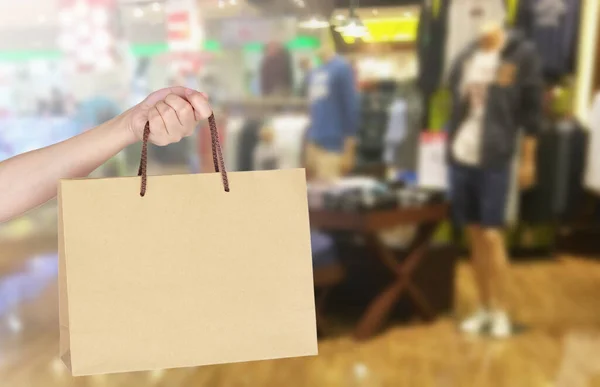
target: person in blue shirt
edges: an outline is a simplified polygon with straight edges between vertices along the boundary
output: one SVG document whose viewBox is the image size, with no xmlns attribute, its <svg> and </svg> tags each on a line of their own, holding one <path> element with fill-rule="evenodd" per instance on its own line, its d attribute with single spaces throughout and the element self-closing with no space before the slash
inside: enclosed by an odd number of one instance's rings
<svg viewBox="0 0 600 387">
<path fill-rule="evenodd" d="M 309 177 L 319 180 L 333 180 L 351 171 L 355 162 L 356 135 L 359 117 L 359 98 L 353 69 L 347 61 L 329 48 L 322 48 L 319 53 L 322 64 L 311 72 L 307 78 L 311 122 L 307 133 L 306 166 Z"/>
</svg>

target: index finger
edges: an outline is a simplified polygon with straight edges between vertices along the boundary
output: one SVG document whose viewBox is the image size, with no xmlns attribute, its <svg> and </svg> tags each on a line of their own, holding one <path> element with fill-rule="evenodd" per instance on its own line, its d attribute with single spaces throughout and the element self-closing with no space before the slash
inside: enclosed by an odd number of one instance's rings
<svg viewBox="0 0 600 387">
<path fill-rule="evenodd" d="M 164 88 L 151 93 L 142 103 L 149 109 L 155 106 L 160 101 L 164 101 L 169 94 L 173 94 L 182 97 L 190 103 L 194 109 L 195 115 L 195 119 L 198 121 L 204 118 L 208 118 L 212 113 L 206 94 L 199 92 L 195 90 L 180 86 L 176 86 L 174 87 Z"/>
<path fill-rule="evenodd" d="M 195 113 L 195 117 L 197 121 L 207 118 L 212 114 L 212 110 L 205 94 L 189 89 L 187 89 L 185 93 L 185 97 L 194 109 Z"/>
<path fill-rule="evenodd" d="M 149 108 L 153 107 L 160 101 L 164 100 L 168 94 L 174 94 L 184 98 L 186 98 L 186 92 L 189 91 L 193 91 L 193 90 L 180 86 L 170 87 L 161 89 L 154 92 L 149 95 L 143 102 Z"/>
</svg>

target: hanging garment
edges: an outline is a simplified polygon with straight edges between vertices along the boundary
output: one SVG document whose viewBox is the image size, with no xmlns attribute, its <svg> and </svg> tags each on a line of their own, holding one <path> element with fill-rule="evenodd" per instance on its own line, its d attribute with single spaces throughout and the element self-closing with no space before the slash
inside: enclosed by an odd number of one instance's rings
<svg viewBox="0 0 600 387">
<path fill-rule="evenodd" d="M 279 153 L 279 168 L 283 169 L 298 168 L 302 166 L 301 157 L 303 150 L 304 140 L 309 122 L 309 118 L 307 115 L 295 114 L 286 114 L 273 117 L 270 125 L 274 133 L 274 140 Z"/>
<path fill-rule="evenodd" d="M 241 132 L 237 150 L 238 154 L 237 158 L 239 171 L 253 171 L 253 161 L 254 150 L 259 141 L 259 132 L 262 125 L 262 122 L 258 120 L 248 120 L 244 125 Z"/>
<path fill-rule="evenodd" d="M 268 52 L 261 64 L 260 72 L 261 74 L 261 92 L 263 96 L 277 94 L 288 94 L 292 92 L 294 84 L 292 62 L 290 53 L 284 46 L 272 48 L 272 52 Z"/>
<path fill-rule="evenodd" d="M 452 96 L 448 89 L 440 89 L 431 95 L 426 106 L 428 106 L 428 113 L 426 127 L 429 131 L 437 132 L 445 130 L 445 126 L 451 117 L 452 103 Z"/>
<path fill-rule="evenodd" d="M 545 123 L 538 136 L 537 144 L 536 163 L 536 185 L 521 194 L 520 213 L 520 218 L 525 222 L 532 224 L 547 223 L 556 219 L 554 204 L 556 201 L 557 172 L 558 158 L 558 134 L 549 123 Z"/>
<path fill-rule="evenodd" d="M 447 28 L 449 1 L 433 0 L 426 0 L 421 7 L 420 14 L 417 37 L 418 75 L 418 85 L 422 92 L 427 96 L 431 94 L 440 86 L 442 78 Z"/>
<path fill-rule="evenodd" d="M 448 27 L 448 32 L 446 42 L 446 50 L 444 70 L 445 79 L 447 79 L 451 71 L 453 65 L 459 56 L 480 34 L 483 24 L 489 21 L 494 21 L 502 23 L 506 15 L 504 0 L 453 0 L 450 5 Z"/>
<path fill-rule="evenodd" d="M 226 133 L 223 152 L 226 165 L 229 171 L 239 171 L 238 160 L 238 148 L 241 134 L 245 121 L 242 117 L 231 117 L 227 123 L 225 131 Z"/>
<path fill-rule="evenodd" d="M 422 118 L 424 109 L 423 104 L 423 99 L 421 94 L 416 87 L 410 85 L 407 87 L 400 86 L 399 91 L 404 97 L 407 105 L 406 120 L 406 133 L 404 139 L 398 149 L 398 155 L 396 161 L 396 166 L 405 171 L 416 171 L 417 167 L 419 144 L 420 135 L 422 131 Z"/>
<path fill-rule="evenodd" d="M 505 216 L 506 224 L 510 226 L 514 225 L 518 222 L 519 218 L 520 194 L 519 195 L 520 190 L 518 178 L 518 174 L 520 161 L 520 152 L 515 152 L 512 159 L 507 199 Z M 520 150 L 520 144 L 522 140 L 519 134 L 517 141 L 517 146 Z"/>
<path fill-rule="evenodd" d="M 521 219 L 529 223 L 540 223 L 549 222 L 559 219 L 563 221 L 573 220 L 576 216 L 584 197 L 583 184 L 582 185 L 586 155 L 587 133 L 575 119 L 564 119 L 552 124 L 546 129 L 541 131 L 538 140 L 536 160 L 536 185 L 522 194 Z"/>
<path fill-rule="evenodd" d="M 505 3 L 506 3 L 507 15 L 506 20 L 508 25 L 510 26 L 514 26 L 517 21 L 517 18 L 519 7 L 523 1 L 524 2 L 527 0 L 506 0 Z"/>
<path fill-rule="evenodd" d="M 557 176 L 557 182 L 555 188 L 556 192 L 554 206 L 554 213 L 559 214 L 563 213 L 566 207 L 567 193 L 567 185 L 570 167 L 571 133 L 573 126 L 568 122 L 558 122 L 555 129 L 558 135 L 558 144 L 556 157 L 559 161 L 555 172 Z"/>
<path fill-rule="evenodd" d="M 389 109 L 389 115 L 385 139 L 384 160 L 387 165 L 397 165 L 398 149 L 406 137 L 407 127 L 407 104 L 405 100 L 401 98 L 397 98 L 392 104 Z"/>
<path fill-rule="evenodd" d="M 279 168 L 280 160 L 279 152 L 276 146 L 273 142 L 267 143 L 261 140 L 255 148 L 254 152 L 253 169 L 258 171 L 259 170 L 274 170 Z"/>
<path fill-rule="evenodd" d="M 421 120 L 423 108 L 422 101 L 422 97 L 417 88 L 413 83 L 398 85 L 397 90 L 398 97 L 394 100 L 388 110 L 388 120 L 384 143 L 384 160 L 387 165 L 403 171 L 416 171 L 419 145 L 419 136 L 421 132 Z"/>
<path fill-rule="evenodd" d="M 585 184 L 586 188 L 600 195 L 600 150 L 600 124 L 600 92 L 595 97 L 592 107 L 590 117 L 588 156 L 586 161 Z"/>
<path fill-rule="evenodd" d="M 393 81 L 380 81 L 369 86 L 369 88 L 364 90 L 361 96 L 361 124 L 358 130 L 358 141 L 357 152 L 360 164 L 382 163 L 383 159 L 385 138 L 388 125 L 389 113 L 389 109 L 396 97 L 397 83 Z"/>
<path fill-rule="evenodd" d="M 559 161 L 557 168 L 557 181 L 555 203 L 555 212 L 561 220 L 566 221 L 573 220 L 576 216 L 584 197 L 583 196 L 583 178 L 585 159 L 585 155 L 587 144 L 587 135 L 585 130 L 575 119 L 567 119 L 559 121 L 556 125 L 556 130 L 558 134 L 559 142 L 557 157 Z"/>
<path fill-rule="evenodd" d="M 555 80 L 564 75 L 574 73 L 581 6 L 581 0 L 520 0 L 516 26 L 526 34 L 527 38 L 533 41 L 542 59 L 544 74 L 547 79 Z"/>
</svg>

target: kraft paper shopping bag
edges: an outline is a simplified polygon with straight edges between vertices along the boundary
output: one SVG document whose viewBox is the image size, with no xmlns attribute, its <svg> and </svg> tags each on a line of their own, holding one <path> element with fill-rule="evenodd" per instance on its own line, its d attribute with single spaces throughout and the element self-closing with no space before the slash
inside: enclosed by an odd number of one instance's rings
<svg viewBox="0 0 600 387">
<path fill-rule="evenodd" d="M 139 177 L 68 180 L 61 181 L 59 195 L 59 239 L 60 347 L 61 357 L 74 375 L 84 375 L 157 369 L 311 355 L 317 354 L 317 348 L 307 196 L 304 170 L 289 170 L 231 173 L 225 173 L 217 137 L 213 136 L 213 149 L 217 174 L 162 176 L 146 176 L 146 135 Z"/>
</svg>

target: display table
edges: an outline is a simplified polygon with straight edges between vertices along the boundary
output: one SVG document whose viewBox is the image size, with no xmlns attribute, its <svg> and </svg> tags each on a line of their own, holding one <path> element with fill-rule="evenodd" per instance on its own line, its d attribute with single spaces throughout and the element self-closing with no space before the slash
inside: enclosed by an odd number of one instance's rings
<svg viewBox="0 0 600 387">
<path fill-rule="evenodd" d="M 415 284 L 411 277 L 413 273 L 425 255 L 439 223 L 447 219 L 449 212 L 449 205 L 445 203 L 415 207 L 363 212 L 348 212 L 310 209 L 310 227 L 320 230 L 334 232 L 344 231 L 360 234 L 364 237 L 378 262 L 393 275 L 394 280 L 372 300 L 363 314 L 355 329 L 355 338 L 360 339 L 366 339 L 374 335 L 386 321 L 391 311 L 399 301 L 402 295 L 406 292 L 414 303 L 419 313 L 424 319 L 429 320 L 434 317 L 434 312 L 423 292 Z M 393 250 L 381 242 L 378 233 L 400 225 L 418 225 L 415 236 L 408 248 L 408 254 L 402 262 L 398 261 Z"/>
</svg>

